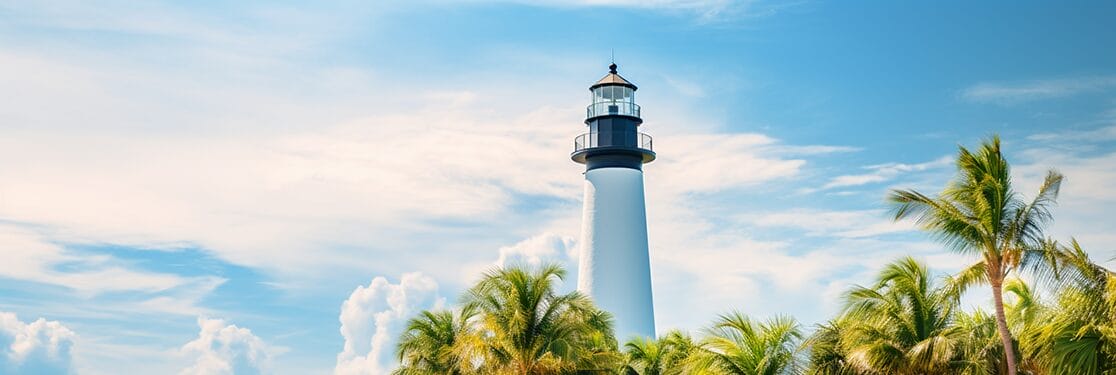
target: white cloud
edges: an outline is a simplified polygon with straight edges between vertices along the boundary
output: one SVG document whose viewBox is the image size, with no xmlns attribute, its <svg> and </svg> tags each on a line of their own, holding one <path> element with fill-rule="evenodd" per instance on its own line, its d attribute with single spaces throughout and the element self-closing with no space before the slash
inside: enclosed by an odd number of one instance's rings
<svg viewBox="0 0 1116 375">
<path fill-rule="evenodd" d="M 215 251 L 227 261 L 289 272 L 315 273 L 336 266 L 356 267 L 349 256 L 354 247 L 365 247 L 397 229 L 414 230 L 420 222 L 435 219 L 484 220 L 506 211 L 515 194 L 577 197 L 577 168 L 565 159 L 570 135 L 577 130 L 561 124 L 565 120 L 575 121 L 578 111 L 558 111 L 548 108 L 502 117 L 487 112 L 488 103 L 455 108 L 463 99 L 435 95 L 411 113 L 378 115 L 304 132 L 215 137 L 95 136 L 46 131 L 12 132 L 0 140 L 0 191 L 5 201 L 0 216 L 57 228 L 56 234 L 75 240 L 170 247 L 188 244 Z M 339 239 L 347 246 L 323 248 L 321 244 Z M 299 255 L 312 251 L 322 255 L 309 260 Z M 36 159 L 34 165 L 18 161 Z"/>
<path fill-rule="evenodd" d="M 1017 103 L 1026 101 L 1070 96 L 1085 92 L 1105 90 L 1116 86 L 1116 77 L 1110 76 L 1100 76 L 1096 77 L 1088 77 L 1044 80 L 1008 84 L 1002 83 L 981 83 L 962 90 L 961 97 L 967 100 L 977 102 Z"/>
<path fill-rule="evenodd" d="M 1109 245 L 1116 242 L 1116 235 L 1111 231 L 1112 212 L 1116 212 L 1116 192 L 1110 186 L 1116 186 L 1116 153 L 1078 154 L 1055 147 L 1040 146 L 1021 150 L 1019 161 L 1015 162 L 1013 171 L 1016 176 L 1016 189 L 1028 199 L 1033 197 L 1049 169 L 1055 169 L 1065 176 L 1053 214 L 1054 218 L 1049 234 L 1059 240 L 1068 242 L 1071 237 L 1077 238 L 1085 250 L 1089 251 L 1094 260 L 1112 267 L 1116 267 L 1116 253 Z"/>
<path fill-rule="evenodd" d="M 952 158 L 947 155 L 938 159 L 927 162 L 914 164 L 896 163 L 890 163 L 867 166 L 863 168 L 873 171 L 865 174 L 845 175 L 837 176 L 833 178 L 819 189 L 814 190 L 824 190 L 845 187 L 858 186 L 867 184 L 887 181 L 891 180 L 904 173 L 917 172 L 948 166 L 952 163 Z"/>
<path fill-rule="evenodd" d="M 682 214 L 674 217 L 656 219 L 652 232 L 652 260 L 657 306 L 672 306 L 656 310 L 660 330 L 671 327 L 693 328 L 701 326 L 717 315 L 731 309 L 737 309 L 751 314 L 766 315 L 793 311 L 799 319 L 808 323 L 825 317 L 824 312 L 835 307 L 837 302 L 833 297 L 833 289 L 856 282 L 866 282 L 864 270 L 873 270 L 903 254 L 917 254 L 925 256 L 944 252 L 940 246 L 916 240 L 882 240 L 835 226 L 828 238 L 815 238 L 809 241 L 756 240 L 748 227 L 733 226 L 729 229 L 716 229 L 708 222 L 713 219 Z M 675 306 L 688 306 L 682 310 Z"/>
<path fill-rule="evenodd" d="M 248 329 L 229 324 L 219 319 L 197 318 L 200 331 L 197 338 L 184 345 L 180 350 L 182 354 L 191 358 L 193 364 L 179 373 L 182 375 L 234 375 L 270 373 L 271 349 Z"/>
<path fill-rule="evenodd" d="M 785 181 L 799 181 L 808 161 L 788 157 L 852 151 L 846 147 L 784 145 L 763 135 L 734 134 L 701 136 L 670 135 L 671 144 L 681 143 L 683 148 L 661 153 L 671 156 L 671 161 L 660 165 L 652 164 L 646 168 L 650 237 L 659 329 L 700 327 L 718 314 L 733 308 L 762 316 L 794 310 L 806 323 L 822 318 L 836 308 L 835 290 L 855 282 L 865 282 L 870 275 L 864 270 L 875 269 L 902 254 L 911 253 L 929 256 L 943 251 L 940 246 L 920 240 L 880 240 L 879 235 L 910 231 L 909 223 L 892 223 L 881 210 L 853 210 L 793 209 L 747 214 L 733 214 L 734 210 L 748 211 L 752 204 L 740 202 L 737 194 L 690 194 L 735 190 L 749 192 L 766 189 Z M 924 163 L 874 165 L 867 168 L 889 179 L 907 173 L 949 165 L 949 157 Z M 773 227 L 791 228 L 793 234 L 787 239 L 762 239 L 756 236 Z M 801 239 L 797 233 L 810 234 L 810 239 Z"/>
<path fill-rule="evenodd" d="M 395 343 L 407 320 L 421 310 L 440 307 L 444 304 L 444 298 L 439 296 L 437 283 L 430 277 L 417 273 L 405 273 L 397 284 L 393 284 L 383 277 L 376 277 L 369 285 L 356 288 L 342 305 L 339 319 L 341 323 L 341 333 L 345 340 L 343 351 L 338 354 L 334 373 L 340 375 L 373 374 L 386 374 L 397 365 L 393 357 Z"/>
<path fill-rule="evenodd" d="M 576 259 L 578 249 L 577 242 L 574 237 L 560 235 L 548 232 L 537 235 L 510 246 L 501 247 L 498 251 L 499 255 L 496 263 L 496 267 L 504 267 L 510 265 L 538 266 L 547 262 L 557 262 L 561 264 L 568 264 L 569 259 Z"/>
<path fill-rule="evenodd" d="M 29 324 L 23 323 L 14 313 L 0 312 L 0 372 L 13 375 L 41 375 L 70 374 L 74 373 L 71 352 L 76 335 L 70 330 L 57 321 L 47 321 L 41 318 Z"/>
<path fill-rule="evenodd" d="M 797 228 L 809 235 L 819 236 L 823 235 L 847 238 L 855 238 L 872 237 L 885 234 L 915 230 L 914 226 L 908 222 L 896 222 L 889 219 L 885 210 L 866 210 L 828 211 L 813 209 L 790 209 L 785 211 L 753 215 L 746 219 L 755 225 L 773 227 L 784 227 Z"/>
<path fill-rule="evenodd" d="M 1060 131 L 1056 133 L 1041 133 L 1028 136 L 1027 139 L 1035 141 L 1046 142 L 1069 141 L 1082 141 L 1095 142 L 1116 140 L 1116 125 L 1112 125 L 1095 129 L 1078 131 Z"/>
<path fill-rule="evenodd" d="M 222 279 L 211 277 L 197 277 L 187 278 L 174 275 L 131 270 L 115 263 L 110 256 L 84 256 L 68 253 L 59 245 L 48 241 L 45 236 L 33 230 L 16 226 L 0 224 L 0 276 L 15 279 L 61 286 L 74 290 L 80 295 L 89 297 L 108 292 L 128 292 L 157 293 L 184 286 L 192 286 L 207 290 L 211 290 L 222 283 Z M 59 270 L 58 266 L 68 264 L 67 270 Z"/>
<path fill-rule="evenodd" d="M 682 134 L 668 134 L 669 142 L 655 143 L 655 151 L 665 157 L 647 166 L 647 180 L 658 189 L 663 189 L 663 194 L 671 195 L 687 193 L 708 193 L 756 185 L 797 175 L 805 164 L 805 160 L 784 158 L 780 151 L 781 146 L 777 140 L 761 134 L 747 133 L 725 134 Z"/>
<path fill-rule="evenodd" d="M 710 19 L 729 14 L 745 14 L 749 15 L 762 12 L 749 12 L 750 8 L 756 1 L 726 0 L 510 0 L 508 1 L 541 6 L 568 7 L 619 7 L 645 9 L 672 10 L 685 11 L 695 13 L 705 19 Z"/>
<path fill-rule="evenodd" d="M 546 98 L 521 98 L 503 86 L 484 91 L 424 90 L 417 85 L 405 99 L 363 91 L 353 93 L 367 109 L 356 112 L 353 99 L 317 101 L 249 90 L 207 82 L 206 96 L 187 99 L 204 109 L 220 101 L 240 104 L 231 121 L 242 121 L 238 131 L 169 136 L 157 131 L 95 134 L 71 129 L 70 116 L 50 119 L 43 129 L 10 132 L 0 140 L 0 217 L 49 226 L 55 238 L 154 247 L 194 246 L 215 252 L 223 260 L 277 272 L 283 277 L 314 278 L 341 269 L 365 269 L 379 265 L 375 258 L 353 255 L 407 248 L 409 236 L 427 233 L 430 221 L 445 220 L 484 223 L 498 222 L 522 194 L 572 200 L 580 197 L 580 167 L 567 159 L 570 139 L 578 130 L 580 105 L 550 107 Z M 791 156 L 846 151 L 843 147 L 787 145 L 760 134 L 675 133 L 655 147 L 664 157 L 650 166 L 649 183 L 669 194 L 710 193 L 796 176 L 807 161 Z M 111 73 L 86 67 L 39 58 L 10 74 L 18 77 L 22 68 L 65 81 L 85 82 L 90 96 L 104 98 L 93 93 L 122 91 Z M 45 108 L 46 98 L 68 94 L 60 87 L 34 87 L 17 96 L 41 98 L 41 104 L 11 107 L 20 118 L 35 117 L 19 108 Z M 141 88 L 187 84 L 156 75 L 138 74 Z M 129 100 L 117 98 L 87 109 L 107 113 L 135 113 L 118 105 Z M 346 85 L 375 87 L 393 84 L 358 75 Z M 97 124 L 131 123 L 139 120 L 82 114 Z M 342 120 L 307 118 L 306 113 L 357 113 Z M 258 113 L 279 126 L 262 126 L 250 113 Z M 182 126 L 192 127 L 207 120 L 201 117 Z M 389 101 L 383 108 L 363 104 Z M 162 116 L 155 110 L 140 117 Z M 7 88 L 16 91 L 34 84 Z M 85 103 L 77 96 L 66 101 Z M 17 161 L 35 159 L 34 165 Z M 236 95 L 220 96 L 231 89 Z"/>
</svg>

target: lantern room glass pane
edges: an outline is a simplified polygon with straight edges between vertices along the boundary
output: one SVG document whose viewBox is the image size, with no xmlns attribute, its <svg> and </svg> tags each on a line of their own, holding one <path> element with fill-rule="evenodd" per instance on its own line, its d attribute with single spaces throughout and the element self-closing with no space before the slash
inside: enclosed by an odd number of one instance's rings
<svg viewBox="0 0 1116 375">
<path fill-rule="evenodd" d="M 616 87 L 617 99 L 619 101 L 630 103 L 632 102 L 632 91 L 630 88 L 621 86 Z"/>
</svg>

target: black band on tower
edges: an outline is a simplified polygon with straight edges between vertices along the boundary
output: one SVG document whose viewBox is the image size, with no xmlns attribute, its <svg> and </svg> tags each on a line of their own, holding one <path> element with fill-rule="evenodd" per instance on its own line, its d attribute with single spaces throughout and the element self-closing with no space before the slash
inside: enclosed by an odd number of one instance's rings
<svg viewBox="0 0 1116 375">
<path fill-rule="evenodd" d="M 586 158 L 586 171 L 589 171 L 600 168 L 626 168 L 638 170 L 642 170 L 642 156 L 638 154 L 609 153 L 600 155 L 591 155 Z"/>
</svg>

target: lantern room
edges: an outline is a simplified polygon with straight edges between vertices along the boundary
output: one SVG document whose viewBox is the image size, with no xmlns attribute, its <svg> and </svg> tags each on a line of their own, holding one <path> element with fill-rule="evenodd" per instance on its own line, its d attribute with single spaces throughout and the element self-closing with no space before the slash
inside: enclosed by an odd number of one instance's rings
<svg viewBox="0 0 1116 375">
<path fill-rule="evenodd" d="M 589 131 L 574 138 L 574 151 L 571 156 L 574 161 L 587 165 L 587 169 L 621 166 L 640 170 L 642 164 L 655 160 L 655 154 L 652 150 L 652 139 L 649 135 L 639 132 L 638 128 L 642 123 L 639 105 L 635 103 L 634 95 L 637 87 L 618 74 L 616 64 L 611 64 L 609 73 L 590 87 L 591 103 L 587 108 L 587 116 L 585 122 Z"/>
<path fill-rule="evenodd" d="M 619 75 L 615 64 L 611 64 L 609 74 L 591 86 L 591 104 L 587 109 L 587 119 L 599 116 L 612 115 L 620 115 L 640 118 L 640 108 L 635 102 L 634 95 L 637 87 Z"/>
</svg>

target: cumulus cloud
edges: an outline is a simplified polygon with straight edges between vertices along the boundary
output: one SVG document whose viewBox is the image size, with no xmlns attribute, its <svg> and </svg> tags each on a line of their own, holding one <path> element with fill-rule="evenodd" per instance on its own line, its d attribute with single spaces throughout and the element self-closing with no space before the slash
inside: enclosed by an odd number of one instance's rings
<svg viewBox="0 0 1116 375">
<path fill-rule="evenodd" d="M 564 265 L 571 259 L 576 259 L 578 249 L 575 237 L 546 232 L 529 238 L 515 244 L 498 248 L 499 256 L 495 263 L 497 267 L 504 267 L 510 265 L 519 265 L 536 266 L 548 262 L 557 262 Z"/>
<path fill-rule="evenodd" d="M 183 355 L 192 358 L 193 364 L 179 373 L 183 375 L 236 375 L 269 373 L 272 349 L 248 329 L 229 324 L 220 319 L 198 318 L 200 330 L 198 337 L 181 347 L 180 351 Z"/>
<path fill-rule="evenodd" d="M 71 351 L 74 344 L 75 333 L 57 321 L 48 321 L 41 318 L 29 324 L 23 323 L 14 313 L 0 312 L 0 373 L 15 375 L 49 375 L 74 373 Z"/>
<path fill-rule="evenodd" d="M 435 280 L 420 273 L 405 273 L 395 285 L 383 277 L 376 277 L 369 285 L 357 287 L 342 305 L 339 319 L 341 323 L 341 333 L 344 338 L 343 351 L 338 354 L 334 373 L 340 375 L 375 374 L 386 374 L 397 365 L 393 357 L 395 343 L 407 320 L 419 311 L 443 306 L 445 300 L 438 294 L 438 286 Z"/>
</svg>

